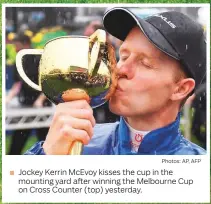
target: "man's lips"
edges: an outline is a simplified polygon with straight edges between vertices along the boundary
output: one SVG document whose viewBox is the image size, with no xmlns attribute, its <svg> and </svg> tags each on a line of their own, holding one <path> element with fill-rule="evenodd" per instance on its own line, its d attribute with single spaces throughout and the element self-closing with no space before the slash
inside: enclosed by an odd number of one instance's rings
<svg viewBox="0 0 211 204">
<path fill-rule="evenodd" d="M 117 84 L 116 91 L 123 92 L 124 90 L 118 85 Z"/>
</svg>

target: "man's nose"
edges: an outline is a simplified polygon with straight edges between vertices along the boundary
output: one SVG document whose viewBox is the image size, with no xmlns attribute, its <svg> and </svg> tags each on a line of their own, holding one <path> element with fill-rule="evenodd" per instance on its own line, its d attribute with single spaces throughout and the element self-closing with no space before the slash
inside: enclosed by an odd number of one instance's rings
<svg viewBox="0 0 211 204">
<path fill-rule="evenodd" d="M 133 78 L 134 74 L 134 71 L 132 62 L 131 62 L 128 60 L 127 60 L 123 62 L 119 61 L 117 64 L 117 75 L 122 78 L 126 78 L 129 79 Z"/>
</svg>

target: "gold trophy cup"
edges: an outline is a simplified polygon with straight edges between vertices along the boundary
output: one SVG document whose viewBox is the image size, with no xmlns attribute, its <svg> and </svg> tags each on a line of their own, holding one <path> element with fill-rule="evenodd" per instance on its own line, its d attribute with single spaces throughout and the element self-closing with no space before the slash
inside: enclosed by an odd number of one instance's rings
<svg viewBox="0 0 211 204">
<path fill-rule="evenodd" d="M 106 42 L 106 33 L 102 30 L 98 30 L 89 37 L 81 36 L 66 36 L 53 39 L 49 41 L 45 44 L 44 49 L 24 49 L 18 52 L 16 59 L 16 63 L 17 69 L 20 75 L 27 84 L 33 88 L 44 93 L 49 100 L 56 104 L 73 100 L 84 99 L 88 101 L 93 109 L 103 104 L 109 99 L 116 87 L 116 76 L 115 72 L 116 64 L 115 52 L 112 46 Z M 39 85 L 36 84 L 30 80 L 23 70 L 22 59 L 25 55 L 41 55 L 39 66 Z M 81 154 L 83 144 L 79 141 L 75 141 L 71 147 L 70 152 L 71 155 L 77 155 Z"/>
</svg>

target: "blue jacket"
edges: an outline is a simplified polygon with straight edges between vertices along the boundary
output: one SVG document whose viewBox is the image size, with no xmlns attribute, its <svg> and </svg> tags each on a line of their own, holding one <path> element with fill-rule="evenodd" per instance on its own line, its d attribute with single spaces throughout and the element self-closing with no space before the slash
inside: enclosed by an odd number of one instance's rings
<svg viewBox="0 0 211 204">
<path fill-rule="evenodd" d="M 98 124 L 94 127 L 94 134 L 89 144 L 84 146 L 82 154 L 87 155 L 137 155 L 135 154 L 142 155 L 199 155 L 206 154 L 206 151 L 197 145 L 192 143 L 184 138 L 179 130 L 180 116 L 178 115 L 177 119 L 172 123 L 167 126 L 154 130 L 150 132 L 144 137 L 140 146 L 137 153 L 132 153 L 131 150 L 129 130 L 122 117 L 119 122 L 114 123 Z M 43 155 L 45 154 L 42 148 L 43 142 L 38 142 L 30 149 L 24 154 L 29 155 Z"/>
</svg>

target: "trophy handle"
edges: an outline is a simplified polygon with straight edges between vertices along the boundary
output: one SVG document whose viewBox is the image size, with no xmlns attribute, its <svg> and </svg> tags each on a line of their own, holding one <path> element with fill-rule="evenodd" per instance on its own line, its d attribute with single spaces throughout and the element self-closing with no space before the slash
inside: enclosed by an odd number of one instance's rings
<svg viewBox="0 0 211 204">
<path fill-rule="evenodd" d="M 89 37 L 91 42 L 92 40 L 93 42 L 97 41 L 104 44 L 106 43 L 106 32 L 104 30 L 100 29 L 97 30 Z"/>
<path fill-rule="evenodd" d="M 100 65 L 104 51 L 106 42 L 106 32 L 104 30 L 98 29 L 89 37 L 90 41 L 89 50 L 89 74 L 90 78 L 96 75 L 100 66 Z M 91 52 L 93 51 L 93 48 L 96 42 L 98 42 L 96 51 L 97 50 L 96 54 L 93 55 L 95 56 L 91 56 Z"/>
<path fill-rule="evenodd" d="M 23 56 L 28 55 L 41 55 L 43 53 L 43 49 L 22 49 L 24 50 L 20 50 L 17 54 L 16 59 L 16 64 L 17 70 L 19 74 L 26 83 L 30 86 L 36 90 L 41 91 L 42 91 L 40 86 L 31 81 L 27 75 L 25 73 L 23 69 L 22 60 Z"/>
</svg>

